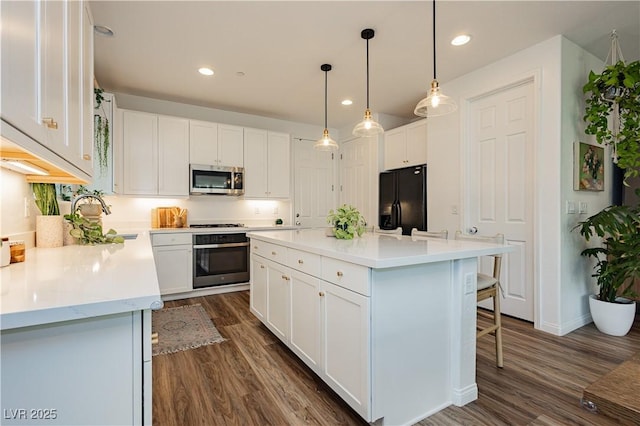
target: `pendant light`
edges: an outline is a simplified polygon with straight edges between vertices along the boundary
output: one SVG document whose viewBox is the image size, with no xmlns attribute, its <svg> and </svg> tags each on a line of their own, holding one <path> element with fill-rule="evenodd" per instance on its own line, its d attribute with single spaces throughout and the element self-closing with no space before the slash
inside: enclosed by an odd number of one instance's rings
<svg viewBox="0 0 640 426">
<path fill-rule="evenodd" d="M 436 9 L 435 0 L 433 2 L 433 79 L 431 83 L 431 89 L 429 95 L 418 103 L 414 111 L 414 114 L 425 117 L 430 117 L 448 114 L 456 111 L 457 106 L 453 99 L 441 93 L 439 84 L 436 78 Z"/>
<path fill-rule="evenodd" d="M 329 64 L 323 64 L 320 68 L 325 74 L 325 118 L 323 135 L 314 145 L 314 149 L 325 151 L 337 149 L 339 148 L 338 144 L 330 137 L 327 124 L 327 87 L 328 73 L 333 67 Z"/>
<path fill-rule="evenodd" d="M 366 66 L 367 76 L 366 81 L 367 85 L 366 100 L 366 108 L 363 121 L 362 121 L 355 126 L 352 132 L 354 136 L 365 137 L 375 136 L 376 135 L 385 132 L 381 125 L 372 118 L 370 109 L 369 108 L 369 40 L 373 38 L 375 34 L 374 29 L 364 29 L 361 33 L 361 38 L 366 40 Z"/>
</svg>

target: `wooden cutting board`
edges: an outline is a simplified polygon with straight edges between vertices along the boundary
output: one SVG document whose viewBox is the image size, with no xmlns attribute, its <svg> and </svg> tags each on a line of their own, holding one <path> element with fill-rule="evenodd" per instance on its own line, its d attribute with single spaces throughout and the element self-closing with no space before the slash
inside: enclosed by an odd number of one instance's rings
<svg viewBox="0 0 640 426">
<path fill-rule="evenodd" d="M 182 209 L 176 206 L 170 207 L 159 207 L 151 210 L 151 228 L 182 228 L 187 227 L 187 209 Z"/>
</svg>

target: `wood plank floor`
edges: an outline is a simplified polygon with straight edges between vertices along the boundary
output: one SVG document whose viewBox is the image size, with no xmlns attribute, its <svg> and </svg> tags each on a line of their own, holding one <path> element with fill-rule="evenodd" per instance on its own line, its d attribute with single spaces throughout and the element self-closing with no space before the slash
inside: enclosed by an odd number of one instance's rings
<svg viewBox="0 0 640 426">
<path fill-rule="evenodd" d="M 228 341 L 178 353 L 153 357 L 153 424 L 158 425 L 339 425 L 362 425 L 366 423 L 354 412 L 249 312 L 249 293 L 245 291 L 167 302 L 166 308 L 199 302 L 208 312 L 219 331 Z M 531 324 L 510 318 L 503 317 L 504 370 L 495 368 L 492 336 L 485 336 L 478 341 L 477 376 L 480 398 L 464 407 L 449 407 L 420 422 L 421 426 L 438 425 L 612 425 L 617 423 L 582 409 L 579 402 L 585 387 L 623 362 L 640 350 L 640 316 L 627 337 L 612 337 L 599 333 L 592 324 L 563 337 L 558 337 L 534 330 Z"/>
</svg>

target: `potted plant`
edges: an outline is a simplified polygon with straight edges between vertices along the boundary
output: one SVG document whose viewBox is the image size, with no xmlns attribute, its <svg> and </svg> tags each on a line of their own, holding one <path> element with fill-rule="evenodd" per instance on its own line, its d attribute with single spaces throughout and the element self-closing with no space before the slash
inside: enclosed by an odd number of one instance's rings
<svg viewBox="0 0 640 426">
<path fill-rule="evenodd" d="M 601 245 L 584 249 L 580 254 L 595 259 L 594 273 L 599 289 L 598 295 L 590 295 L 589 302 L 592 317 L 596 326 L 600 331 L 610 335 L 621 336 L 627 334 L 633 323 L 635 316 L 635 302 L 626 298 L 635 296 L 632 287 L 634 280 L 640 278 L 640 207 L 610 206 L 579 223 L 574 229 L 578 229 L 587 242 L 592 238 L 598 236 L 601 240 Z"/>
<path fill-rule="evenodd" d="M 94 136 L 95 150 L 98 161 L 99 168 L 101 173 L 108 169 L 109 153 L 110 142 L 109 137 L 110 132 L 109 121 L 106 114 L 103 109 L 102 109 L 103 113 L 94 113 Z M 94 88 L 95 108 L 97 110 L 101 109 L 103 102 L 110 102 L 103 95 L 104 91 L 100 88 Z"/>
<path fill-rule="evenodd" d="M 63 246 L 63 222 L 60 214 L 55 184 L 49 183 L 31 183 L 36 205 L 42 214 L 36 217 L 36 246 L 41 248 L 58 247 Z"/>
<path fill-rule="evenodd" d="M 589 95 L 586 100 L 585 114 L 583 118 L 587 125 L 585 133 L 595 136 L 597 143 L 613 146 L 614 160 L 620 168 L 625 169 L 625 178 L 638 176 L 640 167 L 640 62 L 636 61 L 626 64 L 622 60 L 605 67 L 601 74 L 596 74 L 592 70 L 589 74 L 588 81 L 583 87 L 583 92 Z M 616 112 L 617 116 L 610 125 L 610 119 Z"/>
<path fill-rule="evenodd" d="M 361 236 L 365 232 L 366 221 L 359 211 L 351 205 L 344 204 L 334 211 L 333 209 L 329 211 L 327 218 L 327 222 L 333 225 L 333 234 L 336 238 L 343 239 L 353 239 L 355 235 Z"/>
<path fill-rule="evenodd" d="M 83 199 L 87 202 L 78 204 L 77 210 L 79 210 L 80 214 L 85 217 L 91 220 L 95 221 L 99 220 L 102 213 L 102 208 L 101 204 L 96 202 L 99 197 L 101 199 L 104 194 L 104 192 L 100 190 L 95 190 L 91 191 L 84 186 L 83 185 L 79 185 L 75 193 L 75 196 L 86 194 L 90 194 L 95 197 L 88 197 Z M 70 213 L 76 213 L 75 211 Z"/>
<path fill-rule="evenodd" d="M 79 243 L 85 245 L 120 243 L 124 243 L 124 237 L 117 235 L 116 231 L 110 228 L 107 233 L 103 234 L 101 223 L 92 221 L 75 213 L 72 213 L 64 216 L 65 220 L 71 224 L 72 228 L 69 233 L 72 237 L 76 238 Z"/>
</svg>

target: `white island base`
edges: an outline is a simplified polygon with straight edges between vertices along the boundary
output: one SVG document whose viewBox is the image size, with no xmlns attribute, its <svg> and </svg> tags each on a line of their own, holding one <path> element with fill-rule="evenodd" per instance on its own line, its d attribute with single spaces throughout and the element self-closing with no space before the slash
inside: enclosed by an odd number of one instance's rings
<svg viewBox="0 0 640 426">
<path fill-rule="evenodd" d="M 324 237 L 323 229 L 256 233 L 250 233 L 252 254 L 251 311 L 356 411 L 367 421 L 388 425 L 412 424 L 452 404 L 462 406 L 476 399 L 478 394 L 475 378 L 476 330 L 476 277 L 478 256 L 509 251 L 509 246 L 440 240 L 414 241 L 409 238 L 366 233 L 361 239 L 347 241 Z"/>
</svg>

